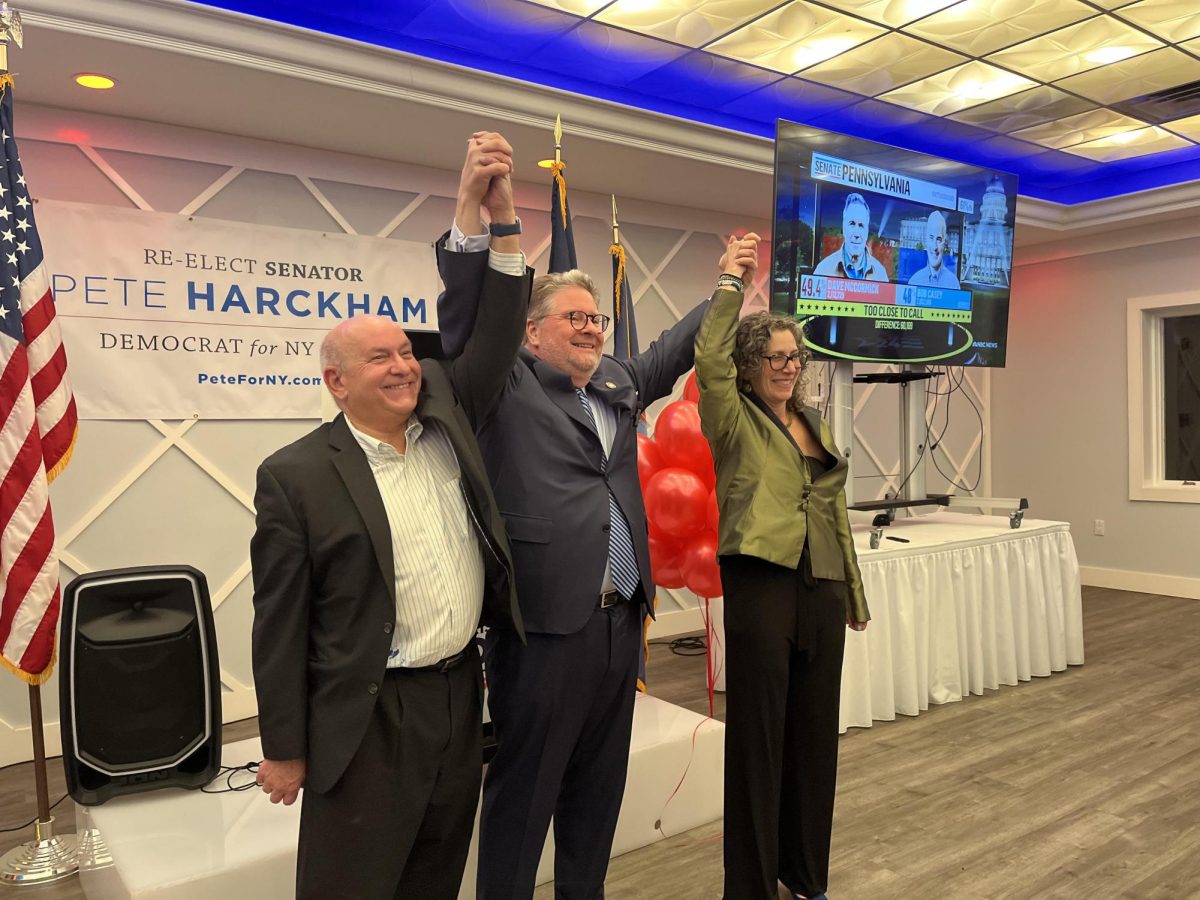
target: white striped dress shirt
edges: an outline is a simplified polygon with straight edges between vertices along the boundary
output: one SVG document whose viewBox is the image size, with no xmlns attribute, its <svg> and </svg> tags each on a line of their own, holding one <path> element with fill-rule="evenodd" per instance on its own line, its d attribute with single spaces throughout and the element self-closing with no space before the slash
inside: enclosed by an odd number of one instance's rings
<svg viewBox="0 0 1200 900">
<path fill-rule="evenodd" d="M 393 446 L 361 432 L 347 419 L 347 424 L 367 457 L 385 508 L 391 536 L 397 600 L 396 623 L 387 667 L 418 667 L 433 664 L 462 650 L 474 636 L 480 620 L 484 580 L 483 559 L 460 482 L 460 470 L 451 442 L 436 423 L 423 424 L 414 413 L 406 429 L 406 452 L 402 455 Z"/>
</svg>

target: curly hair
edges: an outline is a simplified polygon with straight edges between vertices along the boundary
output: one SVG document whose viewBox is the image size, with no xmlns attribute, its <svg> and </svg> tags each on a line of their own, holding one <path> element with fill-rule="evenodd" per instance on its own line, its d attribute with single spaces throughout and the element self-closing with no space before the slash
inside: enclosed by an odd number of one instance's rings
<svg viewBox="0 0 1200 900">
<path fill-rule="evenodd" d="M 802 352 L 800 371 L 788 407 L 798 414 L 804 405 L 807 383 L 807 364 L 809 357 L 805 344 L 803 328 L 792 318 L 769 312 L 757 312 L 746 316 L 738 325 L 732 357 L 736 370 L 739 389 L 748 393 L 751 389 L 751 380 L 760 373 L 764 364 L 763 357 L 773 334 L 782 331 L 790 332 L 795 338 L 798 347 Z"/>
</svg>

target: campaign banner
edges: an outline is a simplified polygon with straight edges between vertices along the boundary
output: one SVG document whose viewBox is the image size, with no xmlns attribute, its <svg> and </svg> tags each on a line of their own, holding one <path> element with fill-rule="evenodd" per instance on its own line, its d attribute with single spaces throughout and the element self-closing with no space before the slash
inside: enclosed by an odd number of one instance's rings
<svg viewBox="0 0 1200 900">
<path fill-rule="evenodd" d="M 828 181 L 849 187 L 891 196 L 946 209 L 956 209 L 959 194 L 955 188 L 919 179 L 900 173 L 819 153 L 813 152 L 811 158 L 811 174 L 813 179 Z"/>
<path fill-rule="evenodd" d="M 208 418 L 319 418 L 321 406 L 320 340 L 343 319 L 368 313 L 392 318 L 407 330 L 436 331 L 436 301 L 440 288 L 432 244 L 252 224 L 43 199 L 36 212 L 81 419 Z"/>
</svg>

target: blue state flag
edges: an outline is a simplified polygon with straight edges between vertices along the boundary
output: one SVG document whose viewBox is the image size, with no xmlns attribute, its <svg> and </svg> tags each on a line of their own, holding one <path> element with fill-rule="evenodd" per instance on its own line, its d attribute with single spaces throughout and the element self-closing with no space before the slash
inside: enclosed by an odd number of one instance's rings
<svg viewBox="0 0 1200 900">
<path fill-rule="evenodd" d="M 609 247 L 612 258 L 613 286 L 613 338 L 614 344 L 613 355 L 620 360 L 635 357 L 640 351 L 637 334 L 634 308 L 626 274 L 626 251 L 620 243 L 616 242 Z"/>
<path fill-rule="evenodd" d="M 566 164 L 557 160 L 552 166 L 553 176 L 550 208 L 551 230 L 551 240 L 549 273 L 560 273 L 578 268 L 566 183 L 563 173 Z"/>
</svg>

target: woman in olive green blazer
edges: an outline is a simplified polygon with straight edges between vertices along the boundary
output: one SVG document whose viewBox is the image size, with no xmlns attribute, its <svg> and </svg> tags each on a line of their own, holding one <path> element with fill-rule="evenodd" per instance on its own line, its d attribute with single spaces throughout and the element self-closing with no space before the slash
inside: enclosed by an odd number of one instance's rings
<svg viewBox="0 0 1200 900">
<path fill-rule="evenodd" d="M 696 339 L 696 367 L 701 423 L 714 455 L 720 516 L 718 549 L 725 601 L 726 680 L 727 694 L 725 777 L 725 900 L 765 900 L 776 897 L 778 881 L 800 898 L 825 897 L 836 775 L 841 671 L 846 626 L 863 630 L 869 618 L 846 510 L 847 463 L 818 412 L 802 404 L 805 354 L 800 328 L 792 318 L 757 312 L 739 322 L 743 279 L 752 278 L 757 264 L 757 235 L 730 240 L 724 272 Z"/>
</svg>

